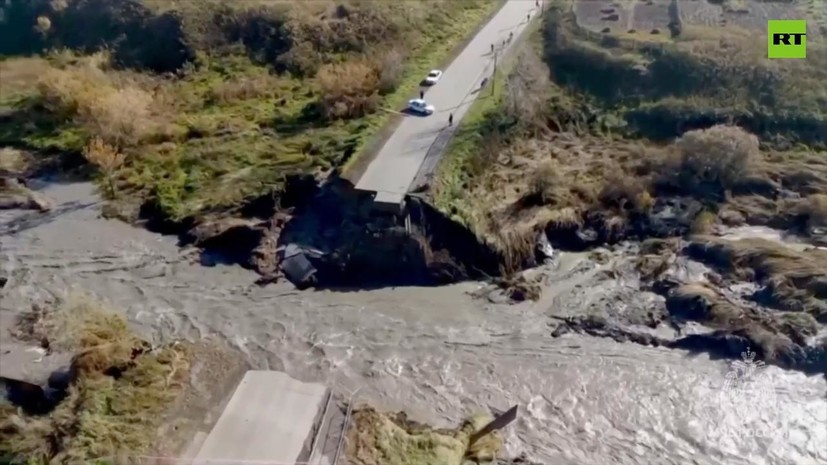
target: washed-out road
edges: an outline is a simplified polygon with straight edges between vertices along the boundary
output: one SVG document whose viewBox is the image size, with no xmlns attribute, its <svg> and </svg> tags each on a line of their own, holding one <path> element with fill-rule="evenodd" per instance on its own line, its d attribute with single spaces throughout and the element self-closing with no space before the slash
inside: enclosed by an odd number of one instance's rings
<svg viewBox="0 0 827 465">
<path fill-rule="evenodd" d="M 449 129 L 449 115 L 453 114 L 453 125 L 458 124 L 474 101 L 481 95 L 489 95 L 491 91 L 491 80 L 482 90 L 480 86 L 483 78 L 492 76 L 495 65 L 495 54 L 497 61 L 513 47 L 530 22 L 539 16 L 540 11 L 534 0 L 508 0 L 444 71 L 443 75 L 437 84 L 425 90 L 424 100 L 435 106 L 436 111 L 430 116 L 407 115 L 395 131 L 387 140 L 355 186 L 360 190 L 376 192 L 375 201 L 381 203 L 400 204 L 414 181 L 425 159 L 434 157 L 435 141 Z M 514 38 L 507 44 L 503 44 L 512 32 Z M 491 53 L 491 44 L 495 44 L 495 53 Z"/>
</svg>

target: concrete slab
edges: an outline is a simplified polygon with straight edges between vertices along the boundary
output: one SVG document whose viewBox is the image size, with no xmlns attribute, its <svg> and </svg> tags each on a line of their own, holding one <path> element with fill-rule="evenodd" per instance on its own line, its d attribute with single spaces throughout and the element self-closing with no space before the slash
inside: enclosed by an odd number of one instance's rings
<svg viewBox="0 0 827 465">
<path fill-rule="evenodd" d="M 47 356 L 44 350 L 33 344 L 16 341 L 4 335 L 0 341 L 0 376 L 37 384 L 45 384 L 52 372 L 59 369 L 68 367 L 71 363 L 72 353 L 53 353 Z"/>
<path fill-rule="evenodd" d="M 424 99 L 436 107 L 436 112 L 429 116 L 406 116 L 397 129 L 385 143 L 356 185 L 359 190 L 377 192 L 376 202 L 388 200 L 394 202 L 399 197 L 407 194 L 435 141 L 449 128 L 448 124 L 449 114 L 453 115 L 454 124 L 458 124 L 477 97 L 488 94 L 493 83 L 489 83 L 483 91 L 479 92 L 481 82 L 484 77 L 490 77 L 494 71 L 495 61 L 511 50 L 519 37 L 529 24 L 528 17 L 537 18 L 539 11 L 535 6 L 535 2 L 524 0 L 507 0 L 504 5 L 478 33 L 446 69 L 439 82 L 425 91 Z M 503 47 L 503 42 L 512 32 L 515 40 Z M 491 44 L 495 44 L 496 54 L 491 53 Z"/>
<path fill-rule="evenodd" d="M 374 198 L 374 202 L 378 210 L 395 211 L 401 211 L 404 206 L 405 194 L 404 192 L 396 192 L 378 191 Z"/>
<path fill-rule="evenodd" d="M 196 465 L 213 465 L 217 463 L 242 463 L 246 461 L 264 461 L 275 464 L 295 464 L 307 449 L 315 423 L 326 400 L 328 389 L 324 385 L 297 381 L 284 373 L 272 371 L 247 371 L 224 411 L 202 446 L 192 463 Z"/>
<path fill-rule="evenodd" d="M 198 431 L 191 442 L 185 450 L 182 456 L 183 463 L 180 465 L 188 464 L 192 463 L 192 459 L 196 456 L 208 436 L 207 432 Z"/>
</svg>

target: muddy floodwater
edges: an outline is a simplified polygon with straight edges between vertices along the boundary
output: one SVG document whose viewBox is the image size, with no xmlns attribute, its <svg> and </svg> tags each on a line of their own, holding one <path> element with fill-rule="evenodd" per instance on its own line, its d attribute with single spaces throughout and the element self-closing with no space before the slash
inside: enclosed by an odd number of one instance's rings
<svg viewBox="0 0 827 465">
<path fill-rule="evenodd" d="M 193 253 L 178 248 L 174 239 L 97 217 L 99 208 L 89 184 L 58 184 L 44 187 L 42 191 L 59 203 L 52 215 L 0 211 L 0 267 L 9 280 L 2 297 L 2 326 L 33 302 L 76 288 L 92 291 L 127 312 L 130 320 L 155 341 L 218 335 L 245 353 L 256 368 L 283 370 L 300 379 L 325 382 L 346 392 L 360 388 L 359 398 L 387 409 L 405 409 L 416 419 L 447 425 L 479 407 L 501 409 L 520 404 L 519 420 L 507 430 L 508 454 L 527 453 L 530 458 L 548 464 L 827 464 L 827 384 L 824 377 L 767 367 L 761 382 L 772 386 L 772 395 L 722 394 L 730 363 L 684 352 L 569 334 L 554 338 L 550 335 L 551 316 L 590 311 L 631 314 L 659 304 L 657 296 L 641 292 L 622 252 L 607 252 L 609 260 L 600 265 L 585 254 L 560 254 L 548 266 L 544 296 L 539 302 L 506 305 L 471 296 L 482 284 L 468 283 L 438 288 L 393 288 L 347 291 L 297 291 L 287 284 L 256 287 L 254 274 L 235 266 L 202 267 Z"/>
</svg>

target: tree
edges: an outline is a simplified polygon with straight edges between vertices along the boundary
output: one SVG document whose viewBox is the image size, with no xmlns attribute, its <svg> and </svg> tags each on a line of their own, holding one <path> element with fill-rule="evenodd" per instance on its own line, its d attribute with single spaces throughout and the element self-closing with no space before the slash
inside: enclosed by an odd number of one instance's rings
<svg viewBox="0 0 827 465">
<path fill-rule="evenodd" d="M 545 127 L 545 117 L 548 105 L 546 100 L 551 84 L 548 67 L 543 63 L 537 53 L 528 46 L 523 46 L 519 52 L 514 70 L 508 77 L 505 84 L 504 108 L 507 115 L 524 125 L 536 129 Z"/>
</svg>

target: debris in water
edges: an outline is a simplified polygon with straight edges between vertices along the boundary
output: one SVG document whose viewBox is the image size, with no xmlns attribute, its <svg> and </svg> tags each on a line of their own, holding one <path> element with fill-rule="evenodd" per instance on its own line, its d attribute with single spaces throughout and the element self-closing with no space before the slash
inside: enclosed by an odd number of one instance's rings
<svg viewBox="0 0 827 465">
<path fill-rule="evenodd" d="M 503 446 L 503 440 L 497 430 L 509 423 L 516 414 L 516 408 L 512 408 L 497 421 L 485 414 L 477 415 L 467 420 L 461 427 L 453 429 L 437 429 L 408 420 L 406 415 L 402 412 L 392 415 L 380 413 L 371 408 L 367 407 L 354 411 L 353 422 L 348 434 L 348 447 L 347 451 L 349 462 L 358 465 L 459 465 L 470 462 L 490 462 L 496 459 Z"/>
</svg>

